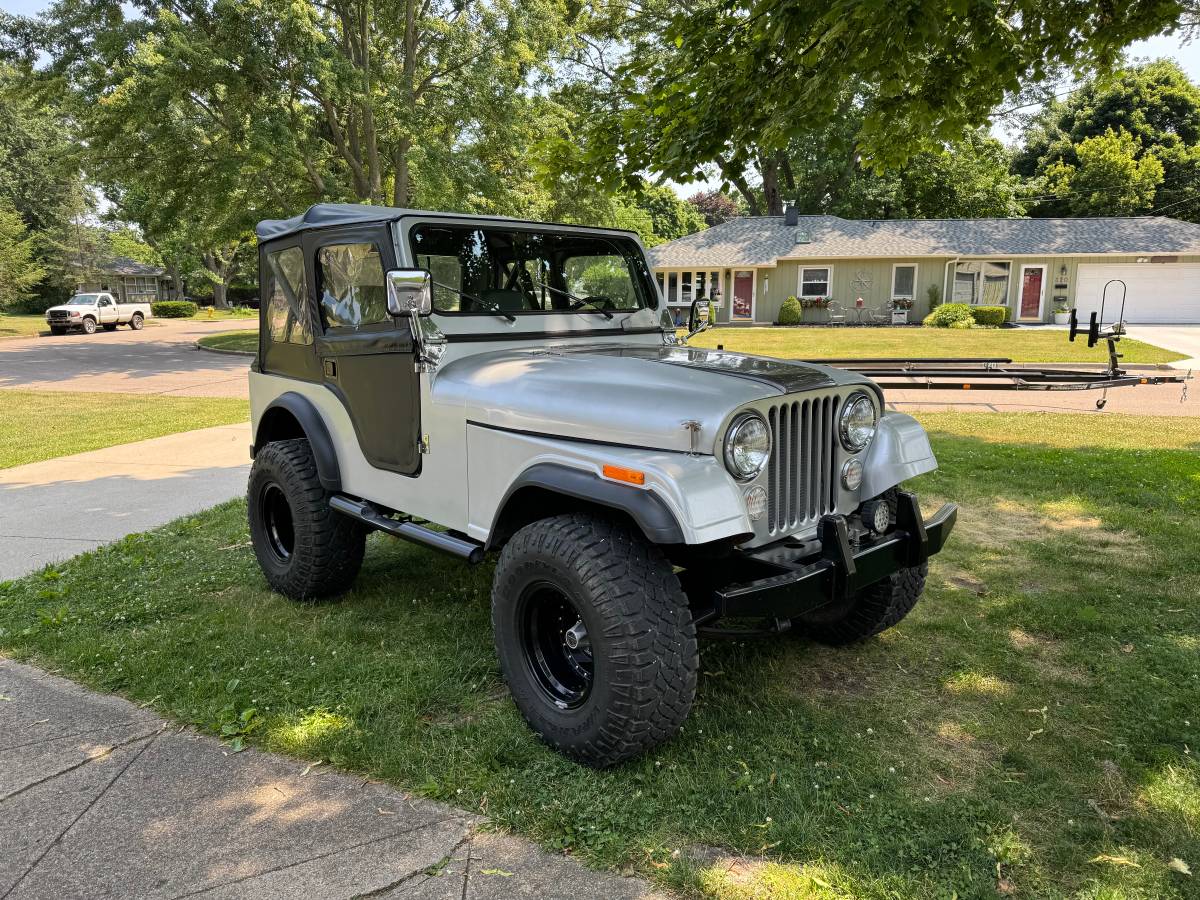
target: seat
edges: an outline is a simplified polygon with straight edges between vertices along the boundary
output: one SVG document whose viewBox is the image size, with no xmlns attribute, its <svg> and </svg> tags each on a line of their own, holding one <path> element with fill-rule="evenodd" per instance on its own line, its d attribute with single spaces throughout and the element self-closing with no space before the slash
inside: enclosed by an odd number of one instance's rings
<svg viewBox="0 0 1200 900">
<path fill-rule="evenodd" d="M 871 309 L 870 314 L 871 321 L 875 324 L 890 324 L 891 320 L 891 304 L 882 304 L 881 306 Z"/>
<path fill-rule="evenodd" d="M 846 312 L 843 306 L 836 301 L 830 300 L 826 306 L 828 322 L 831 324 L 845 324 L 846 316 Z"/>
<path fill-rule="evenodd" d="M 501 288 L 489 288 L 481 292 L 481 298 L 494 304 L 501 310 L 506 312 L 527 310 L 531 308 L 524 293 L 520 290 Z"/>
</svg>

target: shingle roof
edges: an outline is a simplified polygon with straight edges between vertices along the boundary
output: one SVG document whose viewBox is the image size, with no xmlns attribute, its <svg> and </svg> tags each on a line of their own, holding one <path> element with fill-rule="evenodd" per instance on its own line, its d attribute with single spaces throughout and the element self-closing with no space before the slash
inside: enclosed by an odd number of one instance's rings
<svg viewBox="0 0 1200 900">
<path fill-rule="evenodd" d="M 774 265 L 778 260 L 802 258 L 1025 255 L 1030 254 L 1077 255 L 1101 253 L 1142 254 L 1200 254 L 1200 225 L 1164 217 L 1067 219 L 849 220 L 834 216 L 800 216 L 798 226 L 786 226 L 783 217 L 739 217 L 705 230 L 655 247 L 647 251 L 652 267 Z M 796 243 L 800 235 L 807 236 L 808 242 Z"/>
</svg>

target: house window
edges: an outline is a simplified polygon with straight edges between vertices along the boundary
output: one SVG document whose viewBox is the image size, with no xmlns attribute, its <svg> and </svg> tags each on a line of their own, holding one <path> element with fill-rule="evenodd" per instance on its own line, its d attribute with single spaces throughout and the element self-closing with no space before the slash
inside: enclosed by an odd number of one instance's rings
<svg viewBox="0 0 1200 900">
<path fill-rule="evenodd" d="M 912 300 L 915 295 L 915 285 L 917 268 L 915 264 L 898 264 L 893 267 L 892 300 L 903 299 Z"/>
<path fill-rule="evenodd" d="M 824 298 L 830 295 L 830 267 L 803 267 L 801 271 L 800 298 Z"/>
<path fill-rule="evenodd" d="M 971 260 L 956 263 L 952 298 L 954 302 L 976 305 L 989 305 L 1000 306 L 1007 305 L 1011 264 L 1007 262 Z"/>
<path fill-rule="evenodd" d="M 702 297 L 712 299 L 712 291 L 720 285 L 720 272 L 715 270 L 668 270 L 655 272 L 655 276 L 665 301 L 671 306 L 690 306 L 693 299 Z M 722 301 L 718 300 L 715 305 L 719 306 Z"/>
</svg>

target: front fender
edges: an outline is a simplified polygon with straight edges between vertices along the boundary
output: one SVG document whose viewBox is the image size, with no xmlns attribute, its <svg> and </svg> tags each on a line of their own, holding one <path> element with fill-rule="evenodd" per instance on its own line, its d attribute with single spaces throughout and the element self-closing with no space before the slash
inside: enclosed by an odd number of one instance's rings
<svg viewBox="0 0 1200 900">
<path fill-rule="evenodd" d="M 915 419 L 907 414 L 892 412 L 882 416 L 864 462 L 864 480 L 859 494 L 865 499 L 876 496 L 910 478 L 937 469 L 937 462 L 924 429 Z"/>
</svg>

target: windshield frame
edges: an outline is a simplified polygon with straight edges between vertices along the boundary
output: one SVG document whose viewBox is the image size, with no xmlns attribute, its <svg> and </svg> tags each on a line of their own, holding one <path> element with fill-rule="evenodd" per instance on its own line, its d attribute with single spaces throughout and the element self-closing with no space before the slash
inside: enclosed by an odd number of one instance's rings
<svg viewBox="0 0 1200 900">
<path fill-rule="evenodd" d="M 610 324 L 610 318 L 618 319 L 651 310 L 657 316 L 662 301 L 642 245 L 636 233 L 613 229 L 590 228 L 571 225 L 447 215 L 406 218 L 396 224 L 397 257 L 412 267 L 428 271 L 421 263 L 415 244 L 415 233 L 425 227 L 462 228 L 498 232 L 573 236 L 611 243 L 612 253 L 595 255 L 620 256 L 625 260 L 635 298 L 640 304 L 631 308 L 609 308 L 610 317 L 591 305 L 572 308 L 520 309 L 509 310 L 517 321 L 537 320 L 549 316 L 564 316 L 573 321 L 595 320 L 600 323 Z M 491 309 L 447 310 L 435 308 L 431 313 L 446 322 L 488 319 L 496 319 L 497 313 Z"/>
<path fill-rule="evenodd" d="M 100 298 L 102 292 L 86 292 L 73 295 L 64 305 L 96 305 Z"/>
</svg>

